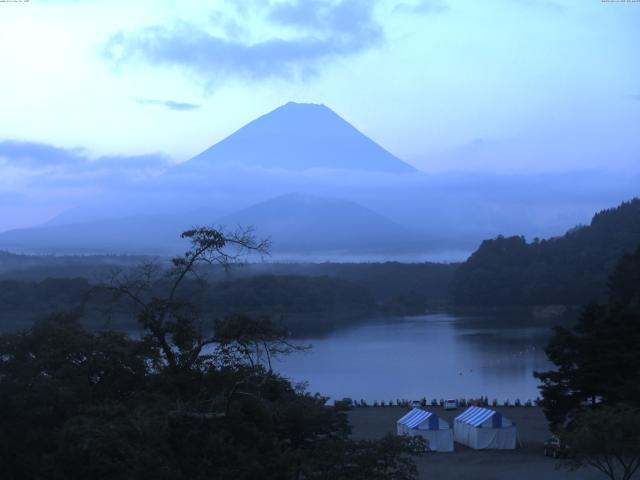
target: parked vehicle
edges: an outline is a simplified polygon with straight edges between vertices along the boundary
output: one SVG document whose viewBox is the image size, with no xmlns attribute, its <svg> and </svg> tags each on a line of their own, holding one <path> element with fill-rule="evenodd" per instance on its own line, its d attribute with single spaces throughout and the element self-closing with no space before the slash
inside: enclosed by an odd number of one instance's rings
<svg viewBox="0 0 640 480">
<path fill-rule="evenodd" d="M 458 400 L 454 399 L 448 399 L 447 401 L 446 399 L 443 406 L 445 410 L 454 410 L 458 408 Z"/>
<path fill-rule="evenodd" d="M 568 446 L 562 443 L 559 437 L 553 436 L 544 443 L 543 451 L 545 456 L 556 458 L 566 457 L 569 451 Z"/>
</svg>

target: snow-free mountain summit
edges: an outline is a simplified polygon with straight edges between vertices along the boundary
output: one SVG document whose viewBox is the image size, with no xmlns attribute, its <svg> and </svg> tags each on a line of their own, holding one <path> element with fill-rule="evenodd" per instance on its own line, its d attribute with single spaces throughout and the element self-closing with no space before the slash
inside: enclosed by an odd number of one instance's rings
<svg viewBox="0 0 640 480">
<path fill-rule="evenodd" d="M 355 202 L 341 199 L 293 193 L 272 198 L 236 212 L 221 219 L 220 223 L 227 225 L 251 225 L 258 237 L 270 237 L 272 241 L 272 249 L 274 253 L 302 253 L 340 252 L 344 253 L 403 252 L 424 248 L 424 244 L 419 236 L 381 215 Z"/>
<path fill-rule="evenodd" d="M 295 171 L 314 169 L 346 170 L 393 173 L 408 173 L 417 171 L 412 167 L 396 157 L 355 128 L 329 108 L 323 105 L 290 102 L 254 120 L 179 167 L 189 169 L 197 169 L 209 167 L 226 166 L 245 168 L 262 168 Z"/>
<path fill-rule="evenodd" d="M 194 158 L 167 170 L 161 176 L 137 182 L 138 196 L 122 196 L 121 191 L 105 192 L 102 197 L 69 210 L 42 225 L 0 233 L 0 249 L 33 253 L 98 253 L 173 254 L 184 249 L 181 232 L 196 225 L 253 226 L 259 236 L 273 239 L 272 252 L 280 254 L 313 253 L 315 259 L 324 253 L 339 254 L 422 251 L 424 239 L 366 205 L 367 194 L 361 195 L 366 201 L 347 197 L 363 185 L 362 178 L 371 173 L 376 181 L 393 177 L 411 178 L 419 171 L 393 156 L 324 105 L 288 103 L 253 121 Z M 339 182 L 345 178 L 356 179 L 355 186 L 343 187 Z M 390 195 L 382 195 L 377 183 L 375 193 L 390 201 Z"/>
</svg>

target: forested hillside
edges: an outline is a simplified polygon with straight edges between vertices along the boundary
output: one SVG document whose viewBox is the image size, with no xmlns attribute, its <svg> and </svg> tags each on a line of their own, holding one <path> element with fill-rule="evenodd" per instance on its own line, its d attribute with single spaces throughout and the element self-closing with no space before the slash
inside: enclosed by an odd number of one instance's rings
<svg viewBox="0 0 640 480">
<path fill-rule="evenodd" d="M 218 318 L 239 313 L 270 317 L 283 324 L 295 335 L 323 332 L 378 315 L 420 314 L 428 309 L 441 306 L 447 302 L 450 282 L 457 264 L 402 264 L 398 263 L 342 264 L 318 264 L 245 264 L 226 274 L 222 268 L 203 269 L 201 280 L 205 280 L 203 284 L 192 280 L 183 284 L 182 293 L 208 318 Z M 82 313 L 82 323 L 93 329 L 115 328 L 130 330 L 138 327 L 105 292 L 104 288 L 114 271 L 132 272 L 136 257 L 114 257 L 112 265 L 101 257 L 59 257 L 33 257 L 8 255 L 6 265 L 0 260 L 0 332 L 28 328 L 34 320 L 57 311 Z M 97 274 L 90 275 L 92 267 Z"/>
<path fill-rule="evenodd" d="M 205 286 L 196 270 L 197 265 L 215 263 L 229 268 L 228 244 L 262 254 L 265 244 L 243 235 L 226 235 L 216 230 L 201 228 L 184 232 L 192 247 L 172 261 L 173 269 L 159 269 L 147 263 L 127 272 L 116 272 L 102 291 L 121 306 L 130 305 L 124 313 L 142 334 L 132 335 L 109 329 L 94 333 L 85 329 L 76 313 L 50 315 L 18 333 L 0 333 L 0 462 L 3 480 L 45 478 L 54 480 L 97 479 L 322 479 L 415 479 L 418 472 L 411 456 L 424 452 L 427 444 L 421 439 L 388 435 L 380 440 L 353 440 L 345 411 L 350 401 L 327 406 L 328 397 L 308 392 L 304 384 L 295 385 L 272 369 L 274 359 L 308 349 L 291 341 L 286 329 L 268 319 L 235 314 L 215 322 L 192 301 L 194 285 Z M 49 284 L 42 282 L 30 288 L 45 291 Z"/>
<path fill-rule="evenodd" d="M 607 290 L 607 278 L 620 258 L 625 254 L 634 251 L 640 244 L 640 199 L 636 198 L 615 208 L 604 210 L 594 215 L 590 225 L 576 227 L 570 230 L 563 236 L 529 243 L 522 236 L 504 237 L 484 241 L 476 252 L 456 271 L 452 284 L 452 296 L 457 305 L 544 305 L 559 304 L 576 305 L 604 301 Z"/>
</svg>

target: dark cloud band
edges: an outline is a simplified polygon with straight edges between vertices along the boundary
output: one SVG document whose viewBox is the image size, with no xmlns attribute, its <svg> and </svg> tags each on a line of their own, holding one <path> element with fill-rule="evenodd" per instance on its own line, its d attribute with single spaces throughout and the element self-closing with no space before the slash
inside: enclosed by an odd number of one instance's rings
<svg viewBox="0 0 640 480">
<path fill-rule="evenodd" d="M 35 181 L 39 173 L 52 180 L 55 177 L 74 178 L 81 182 L 89 178 L 107 177 L 111 176 L 116 177 L 129 175 L 136 176 L 144 172 L 159 171 L 167 167 L 169 163 L 165 156 L 158 154 L 152 154 L 128 156 L 104 156 L 94 159 L 90 158 L 86 150 L 79 148 L 62 148 L 42 143 L 23 141 L 6 140 L 0 142 L 0 163 L 23 171 Z"/>
<path fill-rule="evenodd" d="M 150 99 L 144 98 L 137 98 L 133 100 L 135 100 L 137 104 L 144 105 L 159 106 L 167 108 L 171 110 L 178 111 L 189 111 L 199 109 L 201 105 L 184 102 L 180 102 L 169 100 Z"/>
<path fill-rule="evenodd" d="M 334 2 L 323 0 L 306 0 L 287 3 L 275 3 L 259 9 L 261 19 L 271 30 L 286 29 L 289 35 L 283 36 L 276 34 L 257 43 L 210 32 L 207 28 L 190 24 L 167 26 L 153 26 L 134 31 L 121 31 L 111 36 L 105 46 L 105 56 L 113 63 L 122 65 L 132 61 L 162 66 L 180 67 L 199 77 L 210 86 L 225 77 L 240 77 L 251 80 L 273 77 L 289 78 L 313 75 L 323 61 L 357 54 L 380 44 L 384 37 L 382 28 L 374 18 L 374 9 L 377 2 L 369 0 L 345 0 Z M 212 14 L 209 27 L 219 26 L 230 20 Z"/>
</svg>

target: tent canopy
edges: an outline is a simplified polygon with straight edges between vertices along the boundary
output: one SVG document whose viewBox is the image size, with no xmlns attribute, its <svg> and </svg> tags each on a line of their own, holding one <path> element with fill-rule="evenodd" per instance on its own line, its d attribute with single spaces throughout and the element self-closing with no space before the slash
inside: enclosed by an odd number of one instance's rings
<svg viewBox="0 0 640 480">
<path fill-rule="evenodd" d="M 475 427 L 483 427 L 481 426 L 496 428 L 508 427 L 513 425 L 512 422 L 497 411 L 485 408 L 472 406 L 470 407 L 454 419 L 456 423 L 463 423 Z"/>
<path fill-rule="evenodd" d="M 490 409 L 478 407 L 470 407 L 455 418 L 454 429 L 454 433 L 455 441 L 475 449 L 515 449 L 517 444 L 517 431 L 515 425 L 508 419 L 498 412 Z"/>
<path fill-rule="evenodd" d="M 414 408 L 409 412 L 397 421 L 397 435 L 417 436 L 422 437 L 426 442 L 426 448 L 429 450 L 443 452 L 451 452 L 454 450 L 453 441 L 453 431 L 448 423 L 431 412 L 423 410 L 418 408 Z"/>
<path fill-rule="evenodd" d="M 397 421 L 398 425 L 403 425 L 410 429 L 426 429 L 431 430 L 448 429 L 449 425 L 447 423 L 431 412 L 417 408 L 413 408 L 412 410 Z"/>
</svg>

